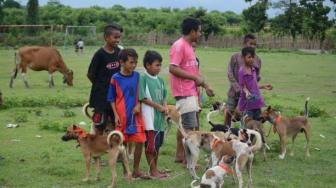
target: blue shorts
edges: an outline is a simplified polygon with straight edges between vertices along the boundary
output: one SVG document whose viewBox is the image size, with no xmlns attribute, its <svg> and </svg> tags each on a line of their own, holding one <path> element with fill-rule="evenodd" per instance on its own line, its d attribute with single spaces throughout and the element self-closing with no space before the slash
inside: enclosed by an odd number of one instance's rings
<svg viewBox="0 0 336 188">
<path fill-rule="evenodd" d="M 150 131 L 146 131 L 146 136 L 147 138 L 145 144 L 145 152 L 148 153 L 154 153 L 154 152 L 158 153 L 161 146 L 162 146 L 164 138 L 164 131 L 160 131 L 148 130 Z"/>
</svg>

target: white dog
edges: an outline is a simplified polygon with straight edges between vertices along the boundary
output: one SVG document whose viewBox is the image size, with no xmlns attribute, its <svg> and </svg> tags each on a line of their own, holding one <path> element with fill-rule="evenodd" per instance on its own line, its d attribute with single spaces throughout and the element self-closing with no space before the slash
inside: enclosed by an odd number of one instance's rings
<svg viewBox="0 0 336 188">
<path fill-rule="evenodd" d="M 228 174 L 233 175 L 234 173 L 230 168 L 230 167 L 225 164 L 224 161 L 224 156 L 222 160 L 217 166 L 215 166 L 207 170 L 202 177 L 200 185 L 196 186 L 193 185 L 198 181 L 196 180 L 192 181 L 191 186 L 193 188 L 217 188 L 217 187 L 221 188 L 223 186 L 224 182 L 224 176 Z"/>
</svg>

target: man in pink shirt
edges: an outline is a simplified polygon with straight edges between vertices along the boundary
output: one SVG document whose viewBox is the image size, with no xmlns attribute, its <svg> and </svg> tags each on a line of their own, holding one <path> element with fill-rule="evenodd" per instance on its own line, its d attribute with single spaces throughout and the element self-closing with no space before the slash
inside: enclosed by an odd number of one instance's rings
<svg viewBox="0 0 336 188">
<path fill-rule="evenodd" d="M 198 127 L 197 120 L 197 112 L 199 111 L 197 87 L 200 86 L 204 88 L 208 96 L 214 96 L 214 92 L 205 82 L 199 71 L 195 53 L 191 43 L 198 42 L 201 36 L 201 26 L 200 21 L 194 18 L 185 18 L 182 23 L 182 32 L 183 36 L 179 39 L 175 41 L 170 50 L 170 64 L 169 68 L 172 93 L 176 100 L 176 107 L 180 114 L 181 114 L 182 124 L 186 132 L 193 130 Z M 178 130 L 177 135 L 177 144 L 175 160 L 177 162 L 184 162 L 184 152 L 182 142 L 182 135 Z"/>
</svg>

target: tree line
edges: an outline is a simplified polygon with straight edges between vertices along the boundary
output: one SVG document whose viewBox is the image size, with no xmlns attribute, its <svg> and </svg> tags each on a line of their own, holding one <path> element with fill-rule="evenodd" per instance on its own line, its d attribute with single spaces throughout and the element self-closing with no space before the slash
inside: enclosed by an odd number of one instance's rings
<svg viewBox="0 0 336 188">
<path fill-rule="evenodd" d="M 151 32 L 170 34 L 175 34 L 180 33 L 180 20 L 187 16 L 192 16 L 198 18 L 202 21 L 203 30 L 205 41 L 211 35 L 226 35 L 241 36 L 246 33 L 262 33 L 280 37 L 285 36 L 292 36 L 293 46 L 298 36 L 303 36 L 309 39 L 319 39 L 322 48 L 323 42 L 326 38 L 330 29 L 335 27 L 334 20 L 329 18 L 328 15 L 331 11 L 336 11 L 325 5 L 323 0 L 257 0 L 248 8 L 243 10 L 242 14 L 237 14 L 231 11 L 222 12 L 218 11 L 208 11 L 203 8 L 188 8 L 184 9 L 170 8 L 162 8 L 158 9 L 141 7 L 131 8 L 126 8 L 120 5 L 115 5 L 109 8 L 95 6 L 88 8 L 73 8 L 62 4 L 57 0 L 51 0 L 44 6 L 38 6 L 38 0 L 28 0 L 27 5 L 22 5 L 14 0 L 0 0 L 0 24 L 5 25 L 37 24 L 64 25 L 93 25 L 97 27 L 97 32 L 101 32 L 106 23 L 115 22 L 123 26 L 125 35 L 145 34 Z M 271 8 L 281 10 L 282 13 L 272 18 L 268 18 L 266 11 Z M 336 37 L 336 33 L 334 29 L 331 38 Z M 253 0 L 244 0 L 249 4 Z M 336 0 L 331 1 L 336 4 Z"/>
</svg>

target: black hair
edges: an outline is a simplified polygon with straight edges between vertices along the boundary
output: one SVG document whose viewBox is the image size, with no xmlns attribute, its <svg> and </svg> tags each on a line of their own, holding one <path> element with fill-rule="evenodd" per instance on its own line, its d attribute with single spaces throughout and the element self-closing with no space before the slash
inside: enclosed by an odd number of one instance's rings
<svg viewBox="0 0 336 188">
<path fill-rule="evenodd" d="M 156 51 L 151 50 L 147 50 L 144 56 L 143 63 L 143 64 L 146 69 L 146 65 L 151 65 L 154 61 L 159 60 L 157 61 L 162 62 L 162 56 Z"/>
<path fill-rule="evenodd" d="M 244 37 L 244 43 L 245 43 L 249 40 L 255 40 L 256 39 L 255 35 L 254 35 L 250 33 L 251 34 L 246 34 Z"/>
<path fill-rule="evenodd" d="M 121 32 L 123 32 L 123 30 L 121 26 L 117 24 L 113 23 L 111 23 L 107 25 L 104 27 L 104 37 L 106 37 L 112 34 L 113 30 L 117 30 Z"/>
<path fill-rule="evenodd" d="M 134 49 L 130 48 L 126 48 L 122 50 L 121 50 L 118 55 L 119 61 L 121 61 L 126 62 L 128 59 L 128 57 L 132 57 L 137 59 L 138 58 L 138 54 L 137 53 Z"/>
<path fill-rule="evenodd" d="M 201 23 L 198 19 L 190 17 L 188 17 L 184 19 L 181 26 L 182 28 L 182 34 L 184 35 L 188 35 L 192 30 L 197 31 L 198 31 L 199 27 L 201 24 Z"/>
<path fill-rule="evenodd" d="M 247 57 L 245 56 L 250 55 L 253 57 L 255 56 L 255 49 L 251 47 L 246 47 L 244 48 L 243 48 L 241 52 L 243 57 Z"/>
</svg>

